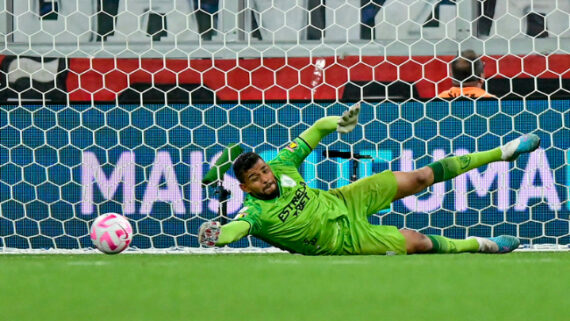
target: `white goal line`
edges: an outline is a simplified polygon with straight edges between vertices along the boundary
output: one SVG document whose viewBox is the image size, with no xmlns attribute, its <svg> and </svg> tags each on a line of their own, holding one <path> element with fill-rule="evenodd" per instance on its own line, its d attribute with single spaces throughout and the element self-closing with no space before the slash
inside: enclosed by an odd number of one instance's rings
<svg viewBox="0 0 570 321">
<path fill-rule="evenodd" d="M 200 255 L 207 254 L 264 254 L 289 253 L 274 247 L 262 248 L 249 247 L 245 248 L 232 248 L 228 247 L 220 248 L 203 248 L 181 247 L 172 247 L 163 249 L 147 249 L 129 248 L 121 254 L 181 254 L 185 255 L 192 254 L 196 254 Z M 33 254 L 37 255 L 48 254 L 66 254 L 70 255 L 99 254 L 104 254 L 94 248 L 78 249 L 26 249 L 8 248 L 4 247 L 0 249 L 0 255 L 21 254 Z M 535 245 L 524 245 L 518 248 L 515 252 L 570 252 L 570 245 L 539 244 Z"/>
</svg>

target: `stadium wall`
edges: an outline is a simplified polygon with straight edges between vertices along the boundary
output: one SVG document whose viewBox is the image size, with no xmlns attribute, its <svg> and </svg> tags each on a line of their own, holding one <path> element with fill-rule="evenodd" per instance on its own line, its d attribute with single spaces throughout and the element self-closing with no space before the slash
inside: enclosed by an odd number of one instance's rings
<svg viewBox="0 0 570 321">
<path fill-rule="evenodd" d="M 82 102 L 159 103 L 202 103 L 248 101 L 301 101 L 340 100 L 347 101 L 392 99 L 390 100 L 429 99 L 452 86 L 448 66 L 455 56 L 374 56 L 318 57 L 230 59 L 185 59 L 59 58 L 20 56 L 0 56 L 0 101 L 24 102 L 43 101 L 54 103 Z M 534 55 L 511 55 L 483 56 L 488 91 L 502 98 L 570 98 L 570 54 Z"/>
</svg>

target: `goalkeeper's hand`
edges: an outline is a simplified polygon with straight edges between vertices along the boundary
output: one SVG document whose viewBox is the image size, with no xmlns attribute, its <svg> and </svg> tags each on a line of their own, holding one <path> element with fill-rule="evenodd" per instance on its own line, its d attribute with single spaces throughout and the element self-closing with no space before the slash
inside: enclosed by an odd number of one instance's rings
<svg viewBox="0 0 570 321">
<path fill-rule="evenodd" d="M 351 106 L 349 110 L 345 111 L 338 121 L 337 132 L 344 134 L 351 132 L 355 127 L 358 121 L 358 115 L 360 111 L 360 103 L 358 103 L 352 106 Z"/>
<path fill-rule="evenodd" d="M 199 229 L 198 238 L 200 244 L 206 247 L 214 247 L 218 241 L 221 230 L 221 226 L 219 222 L 213 221 L 209 221 L 202 224 Z"/>
</svg>

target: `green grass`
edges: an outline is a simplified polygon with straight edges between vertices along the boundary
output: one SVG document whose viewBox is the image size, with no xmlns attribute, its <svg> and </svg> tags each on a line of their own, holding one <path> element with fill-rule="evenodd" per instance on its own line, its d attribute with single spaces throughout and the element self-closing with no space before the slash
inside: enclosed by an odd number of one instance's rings
<svg viewBox="0 0 570 321">
<path fill-rule="evenodd" d="M 568 320 L 570 281 L 570 252 L 544 253 L 514 253 L 506 255 L 475 255 L 471 254 L 449 255 L 331 257 L 307 257 L 287 254 L 195 255 L 0 255 L 0 320 L 122 320 L 312 320 L 478 320 Z"/>
</svg>

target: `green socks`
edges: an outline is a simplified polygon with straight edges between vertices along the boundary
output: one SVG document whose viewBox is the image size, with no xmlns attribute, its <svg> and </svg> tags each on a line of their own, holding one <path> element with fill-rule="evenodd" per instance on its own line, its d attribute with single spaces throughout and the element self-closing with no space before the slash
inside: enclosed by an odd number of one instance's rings
<svg viewBox="0 0 570 321">
<path fill-rule="evenodd" d="M 434 174 L 434 183 L 446 181 L 471 170 L 496 161 L 501 161 L 502 152 L 500 148 L 496 148 L 492 150 L 468 154 L 463 156 L 450 157 L 440 160 L 428 165 L 432 170 Z M 450 253 L 473 252 L 478 252 L 479 248 L 479 244 L 476 238 L 459 240 L 436 235 L 426 235 L 433 243 L 432 253 Z"/>
<path fill-rule="evenodd" d="M 499 147 L 492 150 L 468 154 L 463 156 L 458 156 L 446 158 L 430 164 L 428 166 L 433 170 L 434 176 L 434 183 L 437 183 L 451 179 L 459 175 L 471 170 L 495 161 L 501 161 L 502 150 Z"/>
<path fill-rule="evenodd" d="M 433 253 L 451 253 L 474 252 L 478 252 L 479 248 L 479 242 L 474 238 L 458 240 L 459 239 L 450 239 L 442 236 L 434 235 L 426 235 L 432 241 L 433 247 L 431 251 Z"/>
</svg>

